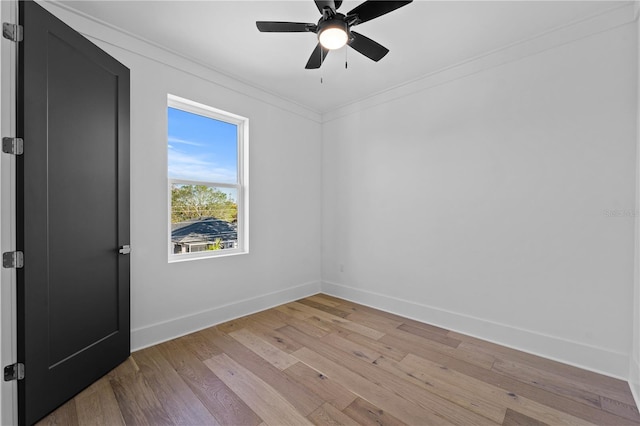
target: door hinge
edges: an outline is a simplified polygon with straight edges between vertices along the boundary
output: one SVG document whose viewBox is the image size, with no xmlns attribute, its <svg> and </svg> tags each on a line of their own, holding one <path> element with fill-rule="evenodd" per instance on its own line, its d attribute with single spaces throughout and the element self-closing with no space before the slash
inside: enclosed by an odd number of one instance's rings
<svg viewBox="0 0 640 426">
<path fill-rule="evenodd" d="M 3 25 L 3 37 L 12 41 L 17 42 L 21 42 L 23 39 L 23 26 L 21 25 L 4 22 Z"/>
<path fill-rule="evenodd" d="M 23 363 L 17 363 L 9 365 L 4 367 L 4 381 L 24 380 L 25 374 L 25 368 Z"/>
<path fill-rule="evenodd" d="M 23 138 L 3 137 L 2 140 L 2 152 L 15 155 L 23 155 Z"/>
<path fill-rule="evenodd" d="M 2 263 L 4 268 L 22 268 L 24 265 L 24 256 L 22 251 L 17 251 L 13 252 L 7 252 L 3 253 L 2 258 Z"/>
</svg>

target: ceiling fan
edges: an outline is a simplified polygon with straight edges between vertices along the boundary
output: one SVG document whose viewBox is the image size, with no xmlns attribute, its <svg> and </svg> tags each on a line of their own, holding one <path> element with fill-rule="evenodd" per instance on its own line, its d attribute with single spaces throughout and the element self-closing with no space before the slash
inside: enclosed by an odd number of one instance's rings
<svg viewBox="0 0 640 426">
<path fill-rule="evenodd" d="M 319 42 L 310 57 L 306 65 L 305 69 L 315 69 L 320 68 L 329 51 L 348 45 L 360 53 L 376 62 L 383 58 L 390 50 L 374 41 L 350 29 L 352 27 L 371 20 L 411 3 L 413 1 L 386 1 L 370 0 L 366 1 L 345 14 L 337 12 L 343 1 L 339 0 L 315 0 L 315 4 L 322 15 L 317 24 L 309 23 L 266 21 L 256 21 L 259 32 L 311 32 L 317 34 Z"/>
</svg>

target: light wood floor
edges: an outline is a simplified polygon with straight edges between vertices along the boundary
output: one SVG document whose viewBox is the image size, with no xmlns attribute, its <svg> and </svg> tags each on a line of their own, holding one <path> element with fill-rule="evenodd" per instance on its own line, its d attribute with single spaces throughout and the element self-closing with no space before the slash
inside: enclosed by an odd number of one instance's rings
<svg viewBox="0 0 640 426">
<path fill-rule="evenodd" d="M 578 424 L 617 425 L 640 424 L 640 417 L 627 383 L 325 295 L 317 295 L 236 320 L 134 353 L 127 361 L 43 420 L 41 424 L 161 425 L 166 424 L 201 425 L 289 425 L 322 424 L 434 425 L 449 424 L 472 425 L 543 425 Z"/>
</svg>

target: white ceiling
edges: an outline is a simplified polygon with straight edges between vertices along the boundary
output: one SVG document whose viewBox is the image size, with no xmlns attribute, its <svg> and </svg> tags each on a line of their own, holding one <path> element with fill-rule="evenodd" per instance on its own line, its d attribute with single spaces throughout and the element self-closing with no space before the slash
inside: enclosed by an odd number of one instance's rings
<svg viewBox="0 0 640 426">
<path fill-rule="evenodd" d="M 400 9 L 357 27 L 357 31 L 390 49 L 390 53 L 376 64 L 350 48 L 347 53 L 348 69 L 344 68 L 346 48 L 331 52 L 320 70 L 306 70 L 304 66 L 318 41 L 313 33 L 259 33 L 255 25 L 256 20 L 316 22 L 320 16 L 313 0 L 265 1 L 92 1 L 62 1 L 65 5 L 179 53 L 215 70 L 322 113 L 439 70 L 567 24 L 628 3 L 612 1 L 436 1 L 418 0 Z M 362 2 L 346 0 L 338 10 L 345 13 Z"/>
</svg>

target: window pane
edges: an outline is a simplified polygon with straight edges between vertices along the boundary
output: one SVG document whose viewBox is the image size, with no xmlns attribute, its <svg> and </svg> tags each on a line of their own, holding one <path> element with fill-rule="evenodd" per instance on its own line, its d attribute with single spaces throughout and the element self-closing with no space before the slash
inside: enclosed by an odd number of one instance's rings
<svg viewBox="0 0 640 426">
<path fill-rule="evenodd" d="M 237 225 L 237 189 L 200 185 L 172 184 L 171 189 L 171 241 L 173 254 L 182 254 L 213 250 L 222 250 L 238 248 Z"/>
<path fill-rule="evenodd" d="M 168 176 L 172 179 L 176 179 L 228 183 L 237 183 L 238 179 L 237 166 L 237 126 L 226 122 L 169 107 L 168 112 Z"/>
</svg>

